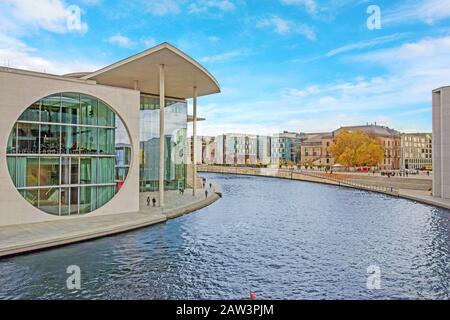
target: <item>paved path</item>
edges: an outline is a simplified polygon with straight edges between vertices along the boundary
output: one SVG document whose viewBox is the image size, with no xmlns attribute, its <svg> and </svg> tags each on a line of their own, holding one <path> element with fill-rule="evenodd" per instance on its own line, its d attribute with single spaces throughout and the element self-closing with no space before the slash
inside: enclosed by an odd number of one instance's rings
<svg viewBox="0 0 450 320">
<path fill-rule="evenodd" d="M 96 216 L 85 216 L 55 221 L 0 227 L 0 257 L 15 254 L 86 240 L 114 234 L 151 225 L 159 223 L 197 210 L 210 204 L 218 199 L 221 193 L 220 187 L 213 185 L 211 189 L 208 182 L 206 187 L 208 191 L 208 198 L 205 197 L 205 190 L 200 189 L 196 196 L 192 196 L 192 189 L 186 189 L 183 196 L 177 191 L 166 191 L 166 205 L 165 209 L 158 207 L 146 207 L 146 195 L 157 196 L 157 193 L 142 194 L 140 199 L 143 205 L 141 212 Z"/>
<path fill-rule="evenodd" d="M 414 190 L 410 190 L 400 189 L 399 192 L 400 197 L 408 199 L 427 204 L 448 209 L 450 209 L 450 199 L 444 199 L 431 196 L 430 192 L 426 191 Z"/>
</svg>

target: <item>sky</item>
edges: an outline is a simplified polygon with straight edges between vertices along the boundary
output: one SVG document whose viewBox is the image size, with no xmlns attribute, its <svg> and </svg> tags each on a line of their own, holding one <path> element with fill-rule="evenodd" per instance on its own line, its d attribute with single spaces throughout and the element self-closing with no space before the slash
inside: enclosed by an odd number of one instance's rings
<svg viewBox="0 0 450 320">
<path fill-rule="evenodd" d="M 334 130 L 341 126 L 374 123 L 391 127 L 403 132 L 431 131 L 431 90 L 450 84 L 450 0 L 382 0 L 376 1 L 352 0 L 117 0 L 2 0 L 0 4 L 0 65 L 58 74 L 80 71 L 93 71 L 163 42 L 171 43 L 204 65 L 219 81 L 223 93 L 199 98 L 199 114 L 208 120 L 199 124 L 199 135 L 213 135 L 229 133 L 270 134 L 286 130 L 300 132 L 322 132 Z M 370 28 L 374 12 L 367 9 L 374 4 L 380 9 L 380 28 Z M 79 20 L 73 18 L 79 8 Z"/>
</svg>

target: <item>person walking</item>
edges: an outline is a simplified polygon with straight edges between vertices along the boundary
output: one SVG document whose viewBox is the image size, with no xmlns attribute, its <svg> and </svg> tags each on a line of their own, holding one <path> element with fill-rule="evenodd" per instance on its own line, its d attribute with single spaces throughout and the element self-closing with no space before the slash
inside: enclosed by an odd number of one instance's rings
<svg viewBox="0 0 450 320">
<path fill-rule="evenodd" d="M 157 206 L 156 205 L 156 199 L 154 196 L 152 199 L 153 207 Z"/>
<path fill-rule="evenodd" d="M 149 195 L 147 198 L 147 207 L 151 206 L 150 205 L 150 200 L 151 202 L 150 197 Z"/>
<path fill-rule="evenodd" d="M 208 192 L 209 191 L 205 190 L 205 198 L 209 197 L 208 196 Z"/>
</svg>

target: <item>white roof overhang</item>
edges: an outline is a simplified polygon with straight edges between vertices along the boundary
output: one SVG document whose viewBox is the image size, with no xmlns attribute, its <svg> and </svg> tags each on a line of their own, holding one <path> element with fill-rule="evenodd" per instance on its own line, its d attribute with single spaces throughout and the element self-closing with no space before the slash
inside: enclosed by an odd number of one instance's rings
<svg viewBox="0 0 450 320">
<path fill-rule="evenodd" d="M 160 65 L 163 64 L 165 72 L 165 96 L 184 99 L 193 98 L 194 87 L 197 87 L 198 96 L 203 96 L 220 92 L 220 87 L 216 79 L 201 65 L 196 61 L 178 49 L 168 43 L 163 43 L 159 45 L 94 72 L 81 77 L 81 79 L 88 80 L 95 80 L 98 84 L 131 89 L 135 89 L 135 82 L 138 81 L 138 90 L 144 93 L 159 95 L 159 75 Z"/>
</svg>

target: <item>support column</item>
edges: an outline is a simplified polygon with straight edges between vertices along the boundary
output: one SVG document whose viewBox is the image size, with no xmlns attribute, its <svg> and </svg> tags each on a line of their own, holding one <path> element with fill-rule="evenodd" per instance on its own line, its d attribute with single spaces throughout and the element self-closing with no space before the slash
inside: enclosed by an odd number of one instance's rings
<svg viewBox="0 0 450 320">
<path fill-rule="evenodd" d="M 165 159 L 164 155 L 165 149 L 164 122 L 165 108 L 165 73 L 164 66 L 162 63 L 160 66 L 160 128 L 159 132 L 160 136 L 160 147 L 159 151 L 160 155 L 159 160 L 159 206 L 164 208 L 164 187 L 165 165 L 164 161 Z"/>
<path fill-rule="evenodd" d="M 193 90 L 193 173 L 192 171 L 193 179 L 193 196 L 195 196 L 197 187 L 196 185 L 197 169 L 197 163 L 196 165 L 197 157 L 197 139 L 196 141 L 197 135 L 197 87 L 194 86 Z"/>
</svg>

